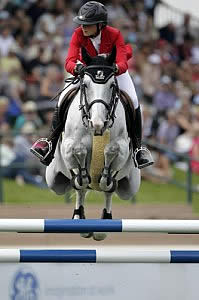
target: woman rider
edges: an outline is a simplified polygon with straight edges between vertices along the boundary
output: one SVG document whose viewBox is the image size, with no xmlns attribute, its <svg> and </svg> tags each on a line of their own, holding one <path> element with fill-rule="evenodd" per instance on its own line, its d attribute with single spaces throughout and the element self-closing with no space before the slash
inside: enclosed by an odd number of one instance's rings
<svg viewBox="0 0 199 300">
<path fill-rule="evenodd" d="M 133 134 L 136 137 L 133 140 L 134 158 L 136 165 L 140 169 L 153 164 L 153 159 L 148 149 L 141 146 L 142 128 L 141 112 L 134 85 L 132 80 L 128 72 L 128 68 L 127 59 L 132 56 L 132 50 L 130 45 L 125 45 L 124 40 L 119 30 L 107 25 L 107 8 L 102 4 L 95 1 L 89 1 L 80 8 L 78 15 L 72 20 L 76 23 L 80 25 L 80 27 L 76 29 L 72 36 L 67 57 L 66 58 L 65 67 L 66 71 L 76 76 L 85 68 L 80 54 L 81 46 L 85 47 L 89 55 L 94 57 L 99 54 L 110 54 L 115 44 L 117 50 L 116 61 L 115 65 L 118 84 L 120 89 L 127 93 L 133 103 L 135 110 L 135 126 Z M 34 154 L 39 157 L 42 163 L 46 165 L 49 165 L 53 158 L 58 139 L 63 128 L 60 124 L 58 108 L 60 105 L 63 98 L 61 95 L 55 111 L 52 123 L 52 127 L 50 135 L 47 139 L 43 139 L 45 143 L 36 142 L 31 149 Z"/>
</svg>

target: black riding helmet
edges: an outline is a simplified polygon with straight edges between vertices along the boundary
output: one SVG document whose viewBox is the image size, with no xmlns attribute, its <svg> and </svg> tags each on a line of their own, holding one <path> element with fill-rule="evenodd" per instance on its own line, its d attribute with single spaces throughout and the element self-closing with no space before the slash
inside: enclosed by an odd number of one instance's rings
<svg viewBox="0 0 199 300">
<path fill-rule="evenodd" d="M 80 25 L 90 25 L 102 23 L 105 24 L 107 23 L 107 15 L 108 15 L 106 7 L 102 4 L 98 2 L 94 1 L 90 1 L 86 3 L 79 9 L 78 16 L 76 16 L 73 20 L 74 22 Z"/>
</svg>

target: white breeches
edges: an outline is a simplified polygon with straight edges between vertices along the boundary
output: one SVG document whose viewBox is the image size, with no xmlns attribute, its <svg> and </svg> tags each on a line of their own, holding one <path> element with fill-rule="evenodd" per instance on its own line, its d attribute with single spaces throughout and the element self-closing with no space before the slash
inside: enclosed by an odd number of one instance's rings
<svg viewBox="0 0 199 300">
<path fill-rule="evenodd" d="M 137 95 L 135 89 L 134 84 L 130 76 L 128 71 L 126 71 L 126 72 L 118 76 L 117 77 L 118 84 L 120 89 L 127 93 L 132 101 L 135 109 L 137 109 L 139 105 Z M 59 98 L 58 103 L 58 107 L 60 106 L 64 97 L 68 91 L 77 86 L 79 86 L 79 83 L 75 84 L 73 84 L 69 86 L 66 90 L 63 91 Z M 67 82 L 65 86 L 69 85 L 68 84 Z"/>
<path fill-rule="evenodd" d="M 117 77 L 118 84 L 120 89 L 127 93 L 131 99 L 133 103 L 135 109 L 137 109 L 139 105 L 137 95 L 135 89 L 134 84 L 132 80 L 130 75 L 129 74 L 128 69 L 126 72 L 118 76 Z"/>
</svg>

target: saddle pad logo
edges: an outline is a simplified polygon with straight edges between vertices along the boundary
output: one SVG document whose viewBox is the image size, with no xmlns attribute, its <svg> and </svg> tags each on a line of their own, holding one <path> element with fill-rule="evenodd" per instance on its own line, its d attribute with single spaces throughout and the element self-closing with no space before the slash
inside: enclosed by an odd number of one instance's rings
<svg viewBox="0 0 199 300">
<path fill-rule="evenodd" d="M 21 269 L 15 274 L 11 287 L 11 295 L 10 299 L 13 300 L 39 300 L 38 294 L 39 286 L 37 278 L 34 273 L 30 270 L 25 269 Z"/>
<path fill-rule="evenodd" d="M 104 72 L 102 70 L 98 70 L 96 75 L 95 78 L 99 80 L 104 80 L 105 76 L 104 77 Z"/>
</svg>

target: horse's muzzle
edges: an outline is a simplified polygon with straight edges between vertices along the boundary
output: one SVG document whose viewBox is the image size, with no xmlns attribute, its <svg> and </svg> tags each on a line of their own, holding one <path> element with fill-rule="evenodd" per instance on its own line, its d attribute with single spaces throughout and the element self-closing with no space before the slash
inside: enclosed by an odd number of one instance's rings
<svg viewBox="0 0 199 300">
<path fill-rule="evenodd" d="M 106 121 L 105 123 L 101 122 L 102 121 L 96 123 L 95 121 L 95 123 L 90 120 L 89 121 L 89 130 L 93 132 L 94 136 L 102 136 L 104 133 L 106 129 Z"/>
</svg>

